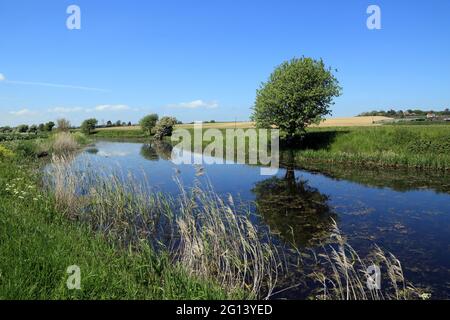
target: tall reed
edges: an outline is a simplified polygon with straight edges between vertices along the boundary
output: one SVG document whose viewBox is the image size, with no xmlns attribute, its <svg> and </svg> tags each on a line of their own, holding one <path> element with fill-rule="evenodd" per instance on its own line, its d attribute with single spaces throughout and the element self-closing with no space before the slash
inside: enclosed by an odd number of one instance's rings
<svg viewBox="0 0 450 320">
<path fill-rule="evenodd" d="M 315 271 L 312 276 L 321 286 L 316 297 L 325 300 L 405 300 L 416 299 L 420 297 L 420 290 L 408 283 L 405 279 L 400 261 L 392 253 L 387 253 L 377 246 L 370 256 L 364 259 L 360 257 L 354 248 L 348 244 L 345 238 L 341 233 L 335 221 L 332 237 L 335 241 L 334 245 L 323 247 L 323 252 L 317 255 L 317 260 L 321 265 L 321 271 Z M 380 273 L 376 275 L 373 268 L 368 267 L 375 267 L 379 268 Z M 379 277 L 379 284 L 376 278 Z"/>
<path fill-rule="evenodd" d="M 196 185 L 191 192 L 185 192 L 180 182 L 179 184 L 181 193 L 179 200 L 180 208 L 176 220 L 180 242 L 176 252 L 177 259 L 193 274 L 218 279 L 222 286 L 232 290 L 245 287 L 254 297 L 260 297 L 264 291 L 264 297 L 269 297 L 277 285 L 278 273 L 282 271 L 283 266 L 278 249 L 270 240 L 270 235 L 264 232 L 251 221 L 250 213 L 237 208 L 231 195 L 225 200 L 216 194 L 210 184 L 205 188 Z"/>
<path fill-rule="evenodd" d="M 75 137 L 71 134 L 67 132 L 59 132 L 54 138 L 53 144 L 52 147 L 52 151 L 57 155 L 68 155 L 76 151 L 79 147 L 79 145 L 75 139 Z"/>
</svg>

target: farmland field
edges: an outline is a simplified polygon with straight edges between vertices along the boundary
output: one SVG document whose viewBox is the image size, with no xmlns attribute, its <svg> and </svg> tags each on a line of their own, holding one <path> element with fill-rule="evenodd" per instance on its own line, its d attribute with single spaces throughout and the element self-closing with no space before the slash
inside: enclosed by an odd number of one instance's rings
<svg viewBox="0 0 450 320">
<path fill-rule="evenodd" d="M 338 118 L 332 118 L 326 119 L 318 125 L 314 125 L 311 127 L 349 127 L 368 126 L 379 125 L 383 122 L 389 122 L 394 119 L 386 117 L 378 116 L 373 117 L 360 117 Z M 237 121 L 239 122 L 226 122 L 204 123 L 202 125 L 204 129 L 214 128 L 215 129 L 235 129 L 233 128 L 241 129 L 254 128 L 255 126 L 254 122 L 247 121 L 245 122 Z M 140 126 L 124 126 L 122 127 L 118 127 L 98 128 L 97 131 L 124 131 L 141 130 Z M 193 124 L 182 124 L 175 127 L 179 128 L 188 129 L 193 128 Z"/>
</svg>

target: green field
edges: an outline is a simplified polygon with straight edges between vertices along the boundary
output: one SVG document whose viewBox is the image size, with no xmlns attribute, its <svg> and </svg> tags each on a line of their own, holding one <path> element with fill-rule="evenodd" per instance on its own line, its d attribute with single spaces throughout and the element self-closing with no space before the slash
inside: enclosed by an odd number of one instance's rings
<svg viewBox="0 0 450 320">
<path fill-rule="evenodd" d="M 92 135 L 93 137 L 98 138 L 145 138 L 148 136 L 138 127 L 125 127 L 120 129 L 116 128 L 106 129 L 96 130 Z"/>
<path fill-rule="evenodd" d="M 304 141 L 300 143 L 300 150 L 295 151 L 296 162 L 301 163 L 306 161 L 342 164 L 351 164 L 369 167 L 407 167 L 421 169 L 429 169 L 450 170 L 450 125 L 395 126 L 387 125 L 376 127 L 360 128 L 356 127 L 328 128 L 322 128 L 310 129 Z"/>
</svg>

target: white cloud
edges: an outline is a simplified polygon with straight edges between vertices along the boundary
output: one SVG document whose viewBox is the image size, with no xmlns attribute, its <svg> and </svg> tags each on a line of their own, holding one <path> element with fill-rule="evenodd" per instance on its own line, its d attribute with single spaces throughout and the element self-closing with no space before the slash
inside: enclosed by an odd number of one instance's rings
<svg viewBox="0 0 450 320">
<path fill-rule="evenodd" d="M 2 81 L 6 80 L 6 78 L 1 72 L 0 74 L 0 81 Z"/>
<path fill-rule="evenodd" d="M 199 99 L 200 100 L 196 100 L 189 102 L 184 102 L 176 104 L 172 104 L 168 107 L 175 108 L 196 109 L 202 108 L 211 109 L 217 108 L 219 105 L 217 101 L 209 101 L 209 102 Z"/>
<path fill-rule="evenodd" d="M 80 107 L 66 108 L 68 107 L 57 107 L 55 108 L 49 109 L 48 112 L 55 113 L 67 113 L 82 112 L 86 110 Z"/>
<path fill-rule="evenodd" d="M 131 110 L 135 111 L 138 109 L 133 109 L 126 105 L 119 104 L 115 105 L 106 104 L 104 105 L 99 105 L 95 107 L 91 108 L 73 107 L 56 107 L 48 110 L 48 112 L 53 113 L 65 113 L 86 112 L 90 113 L 93 112 L 123 111 L 127 111 Z"/>
<path fill-rule="evenodd" d="M 99 105 L 94 108 L 95 111 L 121 111 L 130 110 L 130 107 L 127 105 Z"/>
<path fill-rule="evenodd" d="M 16 111 L 12 111 L 8 112 L 12 115 L 17 116 L 27 116 L 36 115 L 36 112 L 32 111 L 28 109 L 23 109 L 21 110 Z"/>
</svg>

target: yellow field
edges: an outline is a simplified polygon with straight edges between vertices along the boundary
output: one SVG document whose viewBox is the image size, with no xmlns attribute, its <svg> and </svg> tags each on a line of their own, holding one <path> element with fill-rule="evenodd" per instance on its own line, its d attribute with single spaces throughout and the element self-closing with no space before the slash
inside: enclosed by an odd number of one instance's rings
<svg viewBox="0 0 450 320">
<path fill-rule="evenodd" d="M 227 128 L 233 129 L 235 128 L 240 129 L 253 128 L 255 123 L 251 122 L 218 122 L 216 123 L 205 123 L 201 126 L 206 129 L 214 128 L 219 129 L 229 129 Z M 183 125 L 178 125 L 177 128 L 184 128 L 188 129 L 193 127 L 193 124 L 181 124 Z"/>
<path fill-rule="evenodd" d="M 384 121 L 388 122 L 394 120 L 391 118 L 380 116 L 376 116 L 372 117 L 361 117 L 339 118 L 335 118 L 327 119 L 318 125 L 312 127 L 342 127 L 363 126 L 370 126 L 379 124 Z"/>
<path fill-rule="evenodd" d="M 382 122 L 388 122 L 394 120 L 391 118 L 379 116 L 375 116 L 373 117 L 360 117 L 338 118 L 333 118 L 327 119 L 318 125 L 314 125 L 311 127 L 346 127 L 369 126 L 378 125 Z M 212 128 L 222 129 L 233 128 L 240 128 L 244 129 L 249 128 L 254 128 L 254 122 L 218 122 L 216 123 L 207 123 L 203 124 L 203 128 L 207 129 Z M 130 127 L 126 126 L 124 127 L 120 127 L 100 128 L 96 130 L 141 130 L 140 126 L 132 126 Z M 188 129 L 194 126 L 191 124 L 183 124 L 181 125 L 177 125 L 177 128 L 184 128 Z"/>
<path fill-rule="evenodd" d="M 98 128 L 95 130 L 100 131 L 107 131 L 112 130 L 117 131 L 134 130 L 141 130 L 141 127 L 139 126 L 123 126 L 119 127 L 114 127 Z"/>
</svg>

